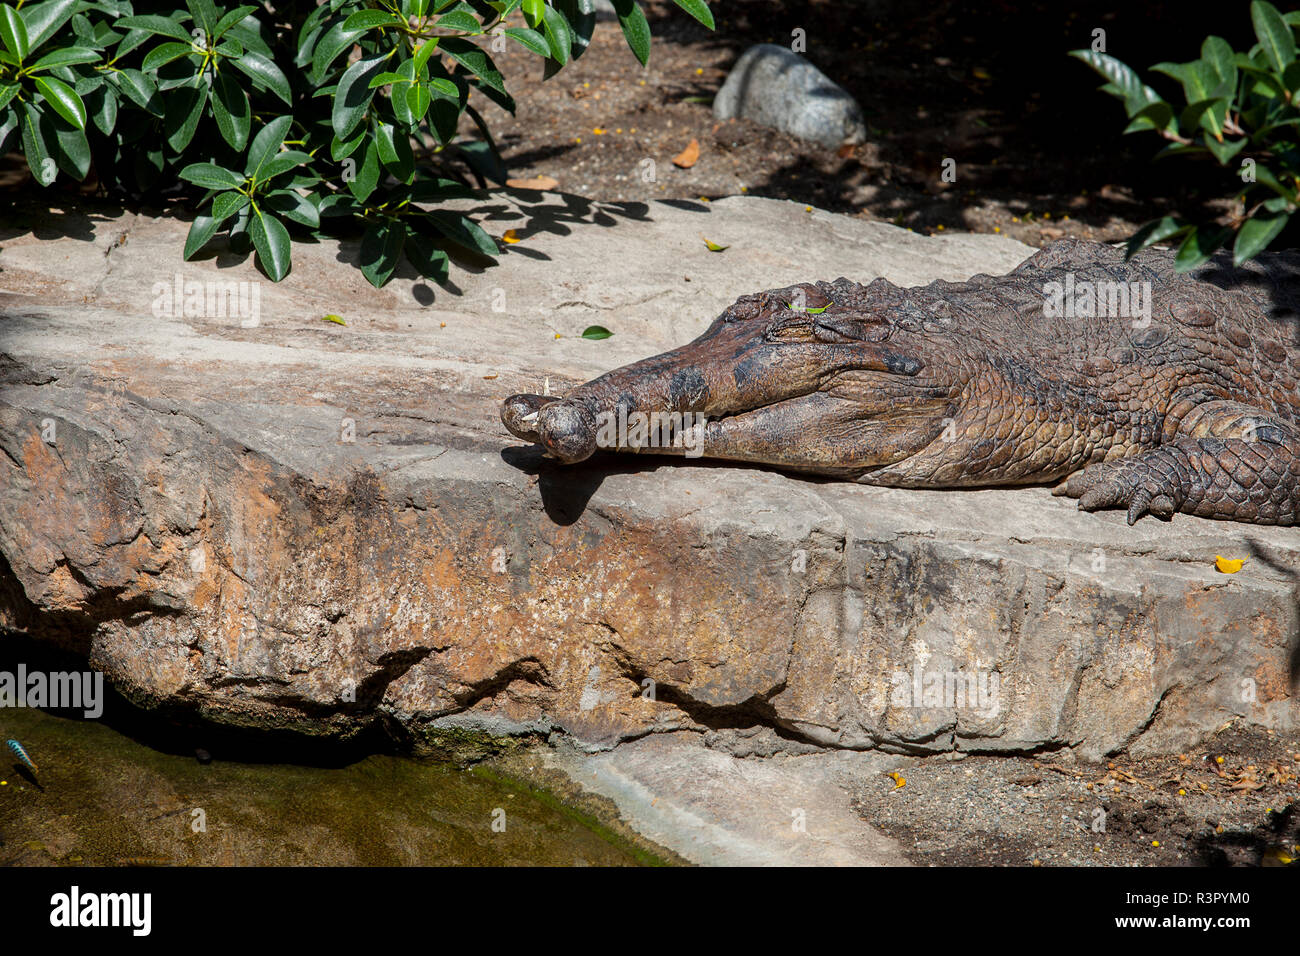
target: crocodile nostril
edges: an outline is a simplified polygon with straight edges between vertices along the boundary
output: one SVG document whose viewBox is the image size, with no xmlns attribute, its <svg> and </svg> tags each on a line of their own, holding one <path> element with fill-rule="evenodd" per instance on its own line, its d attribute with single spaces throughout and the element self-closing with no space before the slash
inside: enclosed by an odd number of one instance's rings
<svg viewBox="0 0 1300 956">
<path fill-rule="evenodd" d="M 540 441 L 548 451 L 563 462 L 574 463 L 590 457 L 596 451 L 596 418 L 589 408 L 577 402 L 563 400 L 550 403 L 539 410 L 536 425 Z"/>
</svg>

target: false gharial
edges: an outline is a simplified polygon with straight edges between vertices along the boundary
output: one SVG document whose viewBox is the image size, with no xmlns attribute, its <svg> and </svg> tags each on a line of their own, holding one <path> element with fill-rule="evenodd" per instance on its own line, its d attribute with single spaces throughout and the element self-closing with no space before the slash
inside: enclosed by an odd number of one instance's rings
<svg viewBox="0 0 1300 956">
<path fill-rule="evenodd" d="M 599 448 L 673 454 L 695 446 L 706 456 L 884 486 L 934 489 L 1048 484 L 1086 510 L 1125 508 L 1130 525 L 1147 513 L 1166 519 L 1177 513 L 1277 526 L 1300 524 L 1300 253 L 1271 253 L 1235 268 L 1225 254 L 1185 274 L 1176 272 L 1173 251 L 1151 248 L 1127 260 L 1119 247 L 1063 239 L 1038 252 L 1009 274 L 903 289 L 880 278 L 865 286 L 841 279 L 742 296 L 690 344 L 607 373 L 560 397 L 519 394 L 504 401 L 500 417 L 509 431 L 565 463 L 584 460 Z M 639 416 L 662 423 L 659 431 L 603 429 L 603 424 Z"/>
</svg>

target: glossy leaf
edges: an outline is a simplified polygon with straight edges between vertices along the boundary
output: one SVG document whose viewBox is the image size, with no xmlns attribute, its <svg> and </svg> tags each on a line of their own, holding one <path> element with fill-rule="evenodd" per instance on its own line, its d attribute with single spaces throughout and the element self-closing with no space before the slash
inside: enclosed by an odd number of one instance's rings
<svg viewBox="0 0 1300 956">
<path fill-rule="evenodd" d="M 629 46 L 643 66 L 647 64 L 650 53 L 650 29 L 644 13 L 634 0 L 614 0 L 614 6 L 618 21 Z"/>
<path fill-rule="evenodd" d="M 287 229 L 278 219 L 266 212 L 254 213 L 249 222 L 249 232 L 258 257 L 258 262 L 269 277 L 274 281 L 279 281 L 287 275 L 291 266 L 291 242 Z"/>
<path fill-rule="evenodd" d="M 707 4 L 702 0 L 674 0 L 677 6 L 686 12 L 710 30 L 715 28 L 714 18 Z"/>
<path fill-rule="evenodd" d="M 26 26 L 22 18 L 16 10 L 7 4 L 0 4 L 0 41 L 8 51 L 14 55 L 19 63 L 25 60 L 30 50 L 29 39 Z"/>
<path fill-rule="evenodd" d="M 86 108 L 80 97 L 72 88 L 62 81 L 53 77 L 39 76 L 34 79 L 36 87 L 52 108 L 66 120 L 80 130 L 84 130 L 86 121 Z"/>
<path fill-rule="evenodd" d="M 347 139 L 360 123 L 373 97 L 373 91 L 369 87 L 370 80 L 381 72 L 389 58 L 387 54 L 380 54 L 356 61 L 345 71 L 339 82 L 333 98 L 332 121 L 334 135 L 340 139 Z"/>
<path fill-rule="evenodd" d="M 214 84 L 211 102 L 214 119 L 222 136 L 233 149 L 242 152 L 248 141 L 251 123 L 251 110 L 247 95 L 237 81 L 226 72 L 220 72 Z"/>
<path fill-rule="evenodd" d="M 1233 252 L 1234 265 L 1239 266 L 1265 249 L 1287 224 L 1290 219 L 1290 213 L 1276 212 L 1274 213 L 1258 213 L 1243 224 L 1237 235 Z"/>
</svg>

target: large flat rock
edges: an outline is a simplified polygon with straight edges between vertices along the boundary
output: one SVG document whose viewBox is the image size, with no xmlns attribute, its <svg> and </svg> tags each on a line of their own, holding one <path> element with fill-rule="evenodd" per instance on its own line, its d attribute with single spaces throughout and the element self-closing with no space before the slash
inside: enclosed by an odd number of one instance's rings
<svg viewBox="0 0 1300 956">
<path fill-rule="evenodd" d="M 1031 251 L 999 236 L 920 237 L 885 225 L 752 197 L 705 203 L 599 205 L 566 195 L 495 194 L 485 199 L 488 231 L 518 230 L 497 268 L 458 263 L 447 290 L 404 275 L 377 292 L 355 271 L 356 244 L 295 245 L 293 273 L 277 285 L 225 253 L 182 263 L 185 222 L 108 212 L 54 213 L 0 228 L 0 555 L 0 623 L 82 651 L 132 698 L 225 720 L 344 735 L 377 718 L 417 741 L 476 741 L 487 735 L 564 732 L 595 750 L 655 731 L 695 729 L 720 735 L 764 725 L 788 748 L 1144 751 L 1179 749 L 1231 720 L 1295 730 L 1300 533 L 1179 517 L 1127 526 L 1121 513 L 1085 514 L 1043 489 L 938 493 L 877 489 L 731 466 L 606 457 L 558 468 L 507 436 L 496 418 L 499 400 L 514 392 L 564 389 L 603 371 L 689 340 L 738 295 L 804 280 L 885 276 L 901 285 L 1009 270 Z M 182 280 L 258 282 L 259 323 L 211 314 L 157 315 L 153 305 Z M 1239 575 L 1217 573 L 1215 554 L 1249 559 Z M 616 332 L 604 342 L 578 338 L 593 323 Z M 731 247 L 711 254 L 700 236 Z"/>
</svg>

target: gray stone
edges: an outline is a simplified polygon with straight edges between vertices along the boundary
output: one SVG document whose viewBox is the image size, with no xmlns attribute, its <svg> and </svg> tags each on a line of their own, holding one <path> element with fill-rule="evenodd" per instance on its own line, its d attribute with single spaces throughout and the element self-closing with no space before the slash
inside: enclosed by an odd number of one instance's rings
<svg viewBox="0 0 1300 956">
<path fill-rule="evenodd" d="M 861 143 L 865 140 L 866 130 L 860 106 L 853 97 L 800 55 L 785 47 L 772 44 L 759 44 L 748 49 L 735 64 L 713 102 L 714 115 L 719 119 L 743 118 L 778 129 L 790 135 L 829 147 Z"/>
<path fill-rule="evenodd" d="M 1168 752 L 1183 749 L 1231 720 L 1290 732 L 1300 724 L 1292 677 L 1300 607 L 1300 539 L 1295 531 L 1181 517 L 1128 527 L 1121 512 L 1082 513 L 1047 490 L 911 491 L 807 480 L 749 468 L 600 456 L 574 468 L 555 467 L 505 434 L 496 412 L 505 395 L 563 389 L 696 336 L 737 295 L 803 280 L 884 276 L 901 285 L 1009 270 L 1032 251 L 1001 236 L 924 237 L 877 223 L 753 197 L 707 203 L 604 204 L 551 193 L 522 200 L 493 195 L 483 203 L 490 231 L 518 230 L 499 267 L 455 266 L 452 295 L 406 272 L 376 291 L 355 271 L 356 243 L 296 245 L 291 276 L 275 285 L 227 253 L 183 263 L 184 222 L 124 214 L 0 225 L 0 611 L 0 625 L 80 651 L 130 698 L 228 722 L 346 736 L 377 720 L 437 745 L 563 733 L 593 753 L 660 730 L 748 734 L 728 749 L 758 755 L 802 750 Z M 154 315 L 178 273 L 186 280 L 256 282 L 262 311 L 257 325 L 209 312 Z M 974 678 L 986 698 L 961 700 L 941 686 L 948 675 Z M 1217 573 L 1215 554 L 1249 559 L 1238 575 Z M 593 323 L 615 331 L 603 342 L 579 337 Z M 926 704 L 923 689 L 937 677 L 941 698 Z M 731 248 L 709 253 L 698 234 Z"/>
</svg>

